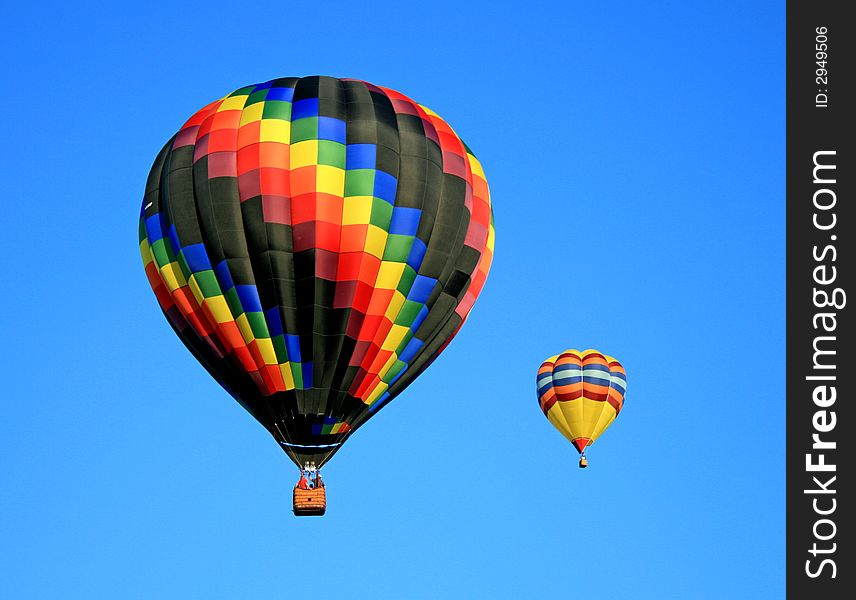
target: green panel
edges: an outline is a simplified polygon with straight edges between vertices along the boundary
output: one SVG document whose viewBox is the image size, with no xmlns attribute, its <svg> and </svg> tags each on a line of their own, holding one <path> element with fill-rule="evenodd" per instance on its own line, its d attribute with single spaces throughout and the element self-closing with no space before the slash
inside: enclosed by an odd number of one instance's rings
<svg viewBox="0 0 856 600">
<path fill-rule="evenodd" d="M 406 367 L 406 363 L 399 360 L 396 360 L 393 364 L 389 370 L 381 379 L 385 383 L 389 384 L 394 378 L 402 369 Z"/>
<path fill-rule="evenodd" d="M 327 165 L 345 169 L 346 159 L 346 145 L 337 142 L 326 140 L 319 140 L 318 145 L 318 164 Z"/>
<path fill-rule="evenodd" d="M 405 296 L 407 296 L 417 275 L 416 271 L 407 264 L 405 267 L 398 285 L 396 289 Z"/>
<path fill-rule="evenodd" d="M 395 320 L 395 324 L 409 327 L 414 321 L 416 317 L 424 305 L 421 303 L 409 300 L 405 300 Z"/>
<path fill-rule="evenodd" d="M 277 358 L 278 362 L 283 363 L 288 362 L 288 355 L 284 337 L 283 335 L 273 336 L 272 341 Z"/>
<path fill-rule="evenodd" d="M 227 290 L 224 295 L 232 313 L 235 318 L 244 312 L 235 288 L 234 287 Z"/>
<path fill-rule="evenodd" d="M 217 296 L 221 294 L 220 286 L 215 274 L 212 270 L 204 270 L 194 274 L 194 277 L 203 294 L 207 298 Z"/>
<path fill-rule="evenodd" d="M 177 262 L 181 270 L 184 275 L 185 279 L 189 279 L 192 273 L 192 271 L 189 266 L 184 255 L 183 251 L 178 253 Z M 167 244 L 168 249 L 171 244 Z"/>
<path fill-rule="evenodd" d="M 413 244 L 414 237 L 409 235 L 394 234 L 390 234 L 387 239 L 383 259 L 384 261 L 406 262 Z"/>
<path fill-rule="evenodd" d="M 153 243 L 151 246 L 152 253 L 158 266 L 163 267 L 171 262 L 169 258 L 169 253 L 167 252 L 166 245 L 163 238 L 161 238 Z"/>
<path fill-rule="evenodd" d="M 295 384 L 295 389 L 303 389 L 304 385 L 303 382 L 301 363 L 291 362 L 290 364 L 293 377 Z"/>
<path fill-rule="evenodd" d="M 387 202 L 377 198 L 373 198 L 371 215 L 370 219 L 370 223 L 388 232 L 393 211 L 393 206 Z"/>
<path fill-rule="evenodd" d="M 287 121 L 291 121 L 292 104 L 289 102 L 274 100 L 266 100 L 264 106 L 262 116 L 263 119 L 278 119 Z"/>
<path fill-rule="evenodd" d="M 264 316 L 264 313 L 260 312 L 248 311 L 250 312 L 246 312 L 246 316 L 254 335 L 256 339 L 265 338 L 269 338 L 270 336 Z"/>
<path fill-rule="evenodd" d="M 260 90 L 258 90 L 250 94 L 245 104 L 245 108 L 253 104 L 259 103 L 264 101 L 266 96 L 268 92 L 267 88 Z"/>
<path fill-rule="evenodd" d="M 249 85 L 251 86 L 246 86 L 238 89 L 230 94 L 229 93 L 229 97 L 232 97 L 244 95 L 248 95 L 255 89 L 256 85 Z"/>
<path fill-rule="evenodd" d="M 374 180 L 375 170 L 371 169 L 355 169 L 346 171 L 345 182 L 345 196 L 372 196 L 374 191 Z"/>
<path fill-rule="evenodd" d="M 318 125 L 318 121 L 317 117 L 308 117 L 292 121 L 291 128 L 291 142 L 296 143 L 302 141 L 313 140 L 317 139 Z"/>
</svg>

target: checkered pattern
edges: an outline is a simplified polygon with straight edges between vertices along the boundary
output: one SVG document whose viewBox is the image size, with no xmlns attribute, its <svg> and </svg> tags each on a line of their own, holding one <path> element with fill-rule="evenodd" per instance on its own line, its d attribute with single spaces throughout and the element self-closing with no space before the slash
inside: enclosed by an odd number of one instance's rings
<svg viewBox="0 0 856 600">
<path fill-rule="evenodd" d="M 140 223 L 141 251 L 149 281 L 167 318 L 186 345 L 218 381 L 275 435 L 295 461 L 326 460 L 344 439 L 411 382 L 439 354 L 461 327 L 484 285 L 492 261 L 494 237 L 489 189 L 480 163 L 443 119 L 400 93 L 359 81 L 311 77 L 279 79 L 242 88 L 198 111 L 161 151 L 149 175 Z"/>
</svg>

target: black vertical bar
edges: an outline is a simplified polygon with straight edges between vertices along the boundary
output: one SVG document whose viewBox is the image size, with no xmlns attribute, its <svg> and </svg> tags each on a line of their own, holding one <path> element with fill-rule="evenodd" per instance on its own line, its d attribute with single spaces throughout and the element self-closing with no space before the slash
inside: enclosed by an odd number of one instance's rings
<svg viewBox="0 0 856 600">
<path fill-rule="evenodd" d="M 853 41 L 856 36 L 856 23 L 845 18 L 847 3 L 803 0 L 787 2 L 787 499 L 787 580 L 789 597 L 800 599 L 856 598 L 856 565 L 851 526 L 856 484 L 851 466 L 856 449 L 856 435 L 852 424 L 856 370 L 852 308 L 846 295 L 853 290 L 853 239 L 856 235 L 856 199 L 853 182 L 856 177 L 853 143 L 854 83 L 856 63 L 853 59 Z"/>
</svg>

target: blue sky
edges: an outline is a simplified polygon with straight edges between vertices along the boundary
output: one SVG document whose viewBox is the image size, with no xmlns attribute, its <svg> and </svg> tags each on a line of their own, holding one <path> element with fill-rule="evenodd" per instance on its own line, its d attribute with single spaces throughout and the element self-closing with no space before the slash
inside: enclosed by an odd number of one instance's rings
<svg viewBox="0 0 856 600">
<path fill-rule="evenodd" d="M 320 585 L 331 597 L 348 598 L 775 598 L 784 596 L 784 2 L 557 2 L 541 6 L 505 3 L 209 3 L 177 7 L 171 3 L 19 5 L 4 9 L 2 82 L 4 235 L 0 237 L 4 386 L 0 414 L 0 597 L 16 598 L 296 598 Z M 195 362 L 164 321 L 144 277 L 137 246 L 137 217 L 147 171 L 160 146 L 197 108 L 243 85 L 276 77 L 313 74 L 360 78 L 402 91 L 445 117 L 481 159 L 491 187 L 498 236 L 493 271 L 465 329 L 428 372 L 352 438 L 326 469 L 331 509 L 323 519 L 295 519 L 289 512 L 295 469 L 270 437 Z M 579 471 L 574 449 L 549 425 L 535 402 L 534 377 L 541 360 L 568 347 L 596 347 L 621 359 L 629 374 L 625 411 L 590 452 L 590 469 Z"/>
</svg>

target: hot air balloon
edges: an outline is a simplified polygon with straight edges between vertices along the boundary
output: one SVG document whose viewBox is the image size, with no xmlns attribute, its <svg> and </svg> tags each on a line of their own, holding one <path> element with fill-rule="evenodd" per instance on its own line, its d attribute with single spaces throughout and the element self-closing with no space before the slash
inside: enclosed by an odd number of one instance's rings
<svg viewBox="0 0 856 600">
<path fill-rule="evenodd" d="M 196 112 L 160 151 L 149 174 L 139 224 L 140 247 L 148 280 L 171 327 L 201 364 L 276 440 L 298 468 L 322 467 L 357 429 L 406 388 L 431 363 L 460 330 L 484 285 L 493 256 L 494 230 L 489 190 L 481 164 L 448 124 L 434 112 L 398 92 L 361 81 L 316 76 L 278 79 L 241 88 Z M 327 497 L 309 513 L 323 514 Z M 316 505 L 323 489 L 313 492 Z"/>
<path fill-rule="evenodd" d="M 621 364 L 614 358 L 592 349 L 584 351 L 567 350 L 562 354 L 550 357 L 539 368 L 537 378 L 537 393 L 540 407 L 548 419 L 574 446 L 580 454 L 579 468 L 587 467 L 586 449 L 610 426 L 622 409 L 626 390 L 626 373 Z"/>
</svg>

